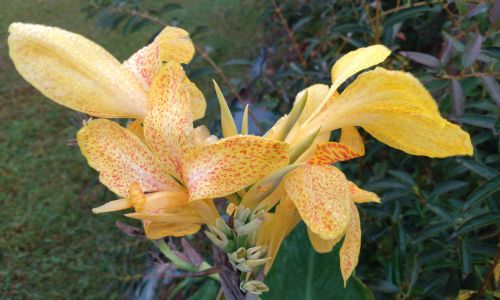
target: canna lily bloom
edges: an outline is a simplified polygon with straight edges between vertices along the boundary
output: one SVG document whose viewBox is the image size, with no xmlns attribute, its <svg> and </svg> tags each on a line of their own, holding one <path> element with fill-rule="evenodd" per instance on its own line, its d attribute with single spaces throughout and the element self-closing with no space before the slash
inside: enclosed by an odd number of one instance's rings
<svg viewBox="0 0 500 300">
<path fill-rule="evenodd" d="M 92 121 L 78 132 L 77 139 L 82 152 L 91 166 L 100 172 L 100 181 L 111 190 L 124 198 L 109 202 L 93 210 L 98 213 L 134 208 L 136 212 L 125 215 L 132 218 L 143 220 L 146 234 L 150 239 L 156 239 L 166 236 L 180 236 L 197 232 L 203 223 L 212 224 L 218 216 L 211 199 L 225 196 L 236 192 L 253 183 L 262 177 L 288 163 L 288 144 L 254 136 L 235 136 L 219 140 L 214 142 L 207 131 L 194 129 L 189 92 L 182 84 L 186 79 L 181 66 L 175 63 L 167 63 L 154 79 L 149 92 L 148 107 L 143 126 L 143 138 L 109 120 L 100 119 Z"/>
<path fill-rule="evenodd" d="M 151 43 L 138 51 L 122 64 L 103 48 L 80 35 L 57 28 L 39 25 L 20 23 L 12 23 L 9 28 L 8 46 L 10 56 L 18 72 L 30 83 L 46 96 L 57 103 L 92 116 L 104 118 L 123 118 L 144 119 L 148 108 L 147 93 L 154 77 L 160 70 L 163 62 L 189 63 L 194 55 L 194 47 L 187 32 L 177 27 L 165 27 Z M 206 105 L 204 96 L 195 85 L 186 78 L 183 84 L 190 95 L 194 120 L 204 117 Z"/>
<path fill-rule="evenodd" d="M 137 118 L 126 128 L 121 127 L 118 123 L 104 119 L 92 120 L 78 132 L 77 138 L 80 149 L 91 167 L 100 172 L 100 181 L 121 198 L 107 203 L 93 210 L 98 213 L 134 208 L 135 212 L 126 215 L 143 221 L 146 234 L 150 239 L 191 234 L 199 230 L 201 223 L 212 224 L 218 215 L 212 200 L 238 191 L 253 183 L 263 176 L 288 163 L 288 144 L 254 136 L 235 136 L 217 141 L 205 127 L 193 128 L 193 121 L 203 116 L 206 104 L 203 95 L 187 78 L 179 63 L 188 63 L 194 54 L 194 48 L 186 32 L 178 28 L 166 27 L 151 44 L 140 50 L 122 65 L 101 47 L 78 35 L 56 28 L 37 25 L 15 23 L 10 26 L 9 47 L 11 56 L 17 69 L 25 79 L 54 101 L 71 108 L 94 116 L 106 118 Z"/>
<path fill-rule="evenodd" d="M 441 117 L 435 101 L 418 80 L 410 74 L 378 68 L 363 73 L 339 94 L 338 89 L 346 80 L 357 73 L 382 62 L 390 55 L 390 50 L 380 44 L 350 52 L 338 60 L 332 68 L 332 86 L 316 84 L 299 93 L 291 113 L 280 119 L 265 136 L 269 138 L 284 140 L 290 144 L 290 157 L 297 167 L 288 173 L 277 187 L 257 208 L 268 208 L 279 201 L 274 214 L 268 214 L 269 223 L 263 226 L 258 236 L 258 244 L 269 246 L 269 254 L 274 258 L 282 241 L 301 219 L 307 225 L 310 241 L 317 252 L 328 252 L 344 237 L 340 252 L 341 272 L 345 283 L 357 265 L 361 242 L 361 232 L 359 216 L 355 203 L 379 202 L 378 195 L 361 189 L 347 179 L 341 171 L 330 164 L 355 158 L 365 154 L 364 142 L 356 126 L 361 127 L 378 140 L 392 147 L 414 155 L 433 157 L 444 157 L 458 155 L 472 155 L 473 149 L 469 135 L 458 127 Z M 341 129 L 340 141 L 329 142 L 330 132 Z M 273 260 L 265 267 L 268 272 Z M 253 202 L 244 198 L 248 204 Z"/>
</svg>

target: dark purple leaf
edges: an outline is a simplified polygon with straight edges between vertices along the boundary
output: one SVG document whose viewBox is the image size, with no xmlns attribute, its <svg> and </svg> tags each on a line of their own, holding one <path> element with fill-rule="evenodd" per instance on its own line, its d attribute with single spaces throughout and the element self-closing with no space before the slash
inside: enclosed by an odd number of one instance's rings
<svg viewBox="0 0 500 300">
<path fill-rule="evenodd" d="M 436 69 L 439 65 L 439 60 L 435 57 L 428 54 L 418 52 L 408 51 L 401 51 L 400 54 L 409 59 L 413 61 L 431 68 Z"/>
<path fill-rule="evenodd" d="M 500 85 L 496 80 L 496 79 L 490 76 L 482 76 L 481 79 L 485 87 L 493 99 L 496 105 L 500 107 Z"/>
<path fill-rule="evenodd" d="M 482 13 L 486 12 L 488 9 L 488 5 L 486 4 L 478 4 L 467 12 L 466 17 L 467 18 L 471 18 Z"/>
<path fill-rule="evenodd" d="M 450 84 L 451 88 L 451 95 L 452 101 L 453 113 L 455 117 L 459 117 L 463 115 L 464 111 L 464 104 L 465 100 L 463 91 L 459 81 L 454 79 L 452 79 Z"/>
<path fill-rule="evenodd" d="M 440 57 L 441 64 L 445 66 L 450 62 L 452 57 L 455 52 L 455 48 L 454 48 L 452 43 L 448 40 L 446 40 L 445 43 L 445 45 L 441 53 L 441 59 Z"/>
<path fill-rule="evenodd" d="M 143 236 L 144 236 L 144 231 L 140 228 L 136 228 L 138 227 L 131 226 L 119 221 L 116 221 L 115 224 L 117 228 L 125 234 L 132 237 Z"/>
<path fill-rule="evenodd" d="M 500 0 L 494 0 L 494 3 L 490 10 L 489 15 L 490 22 L 492 23 L 493 27 L 493 28 L 498 29 L 496 28 L 500 27 Z"/>
<path fill-rule="evenodd" d="M 465 67 L 470 67 L 474 62 L 478 56 L 480 52 L 482 43 L 483 41 L 483 37 L 479 34 L 474 34 L 473 36 L 469 37 L 465 45 L 464 51 L 462 57 L 462 66 Z"/>
</svg>

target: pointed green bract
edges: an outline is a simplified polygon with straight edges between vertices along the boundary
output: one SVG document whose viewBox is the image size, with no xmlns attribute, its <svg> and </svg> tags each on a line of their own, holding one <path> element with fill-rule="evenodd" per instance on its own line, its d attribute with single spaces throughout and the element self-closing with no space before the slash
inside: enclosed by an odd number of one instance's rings
<svg viewBox="0 0 500 300">
<path fill-rule="evenodd" d="M 221 113 L 221 124 L 223 135 L 224 137 L 228 137 L 233 136 L 238 134 L 236 125 L 230 110 L 224 97 L 218 85 L 214 79 L 213 81 L 217 97 L 219 102 Z"/>
</svg>

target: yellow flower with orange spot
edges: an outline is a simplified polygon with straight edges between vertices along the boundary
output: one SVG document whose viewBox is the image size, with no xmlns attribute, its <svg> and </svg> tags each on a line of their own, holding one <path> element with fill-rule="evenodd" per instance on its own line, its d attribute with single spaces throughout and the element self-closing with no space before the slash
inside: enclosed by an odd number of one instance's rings
<svg viewBox="0 0 500 300">
<path fill-rule="evenodd" d="M 418 80 L 410 74 L 378 68 L 362 73 L 339 94 L 338 89 L 346 80 L 357 73 L 382 62 L 390 55 L 390 50 L 380 44 L 350 52 L 338 60 L 332 68 L 332 85 L 314 85 L 299 93 L 291 113 L 280 119 L 265 137 L 283 140 L 290 144 L 291 158 L 298 157 L 293 161 L 297 167 L 289 172 L 274 191 L 257 206 L 251 198 L 243 199 L 243 203 L 257 209 L 264 208 L 268 209 L 279 202 L 274 213 L 269 215 L 270 224 L 263 226 L 258 235 L 258 244 L 269 246 L 269 255 L 274 258 L 282 241 L 301 219 L 306 223 L 312 245 L 319 252 L 330 252 L 337 242 L 344 238 L 340 252 L 341 270 L 345 282 L 349 278 L 357 264 L 361 242 L 361 231 L 358 211 L 354 203 L 379 202 L 377 195 L 359 188 L 347 179 L 341 171 L 330 164 L 355 158 L 364 155 L 365 150 L 363 140 L 356 127 L 361 127 L 378 140 L 390 146 L 414 155 L 422 155 L 432 157 L 444 157 L 456 155 L 472 155 L 473 150 L 469 135 L 458 127 L 441 117 L 436 102 Z M 340 141 L 329 142 L 330 132 L 341 129 Z M 267 266 L 268 271 L 273 260 Z"/>
<path fill-rule="evenodd" d="M 195 233 L 203 223 L 213 224 L 218 215 L 212 200 L 239 191 L 262 177 L 288 163 L 288 147 L 286 143 L 249 135 L 241 135 L 219 140 L 215 139 L 205 127 L 193 128 L 193 120 L 203 115 L 206 104 L 201 93 L 186 77 L 180 63 L 189 61 L 195 52 L 186 32 L 180 29 L 168 27 L 163 30 L 153 43 L 140 50 L 122 65 L 100 47 L 80 36 L 60 29 L 50 27 L 15 23 L 10 28 L 9 44 L 11 56 L 19 72 L 31 83 L 51 99 L 74 109 L 100 117 L 122 117 L 137 118 L 127 129 L 112 121 L 104 119 L 92 120 L 77 133 L 78 144 L 89 165 L 100 172 L 100 181 L 116 194 L 123 197 L 93 210 L 98 213 L 134 208 L 135 212 L 126 215 L 143 221 L 146 233 L 151 240 L 167 236 L 179 236 Z"/>
</svg>

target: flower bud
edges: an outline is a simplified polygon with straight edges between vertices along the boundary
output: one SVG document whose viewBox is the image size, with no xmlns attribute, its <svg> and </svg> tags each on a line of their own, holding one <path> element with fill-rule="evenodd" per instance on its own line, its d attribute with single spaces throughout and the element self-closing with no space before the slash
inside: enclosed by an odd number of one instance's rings
<svg viewBox="0 0 500 300">
<path fill-rule="evenodd" d="M 248 292 L 256 295 L 260 295 L 265 292 L 269 292 L 269 288 L 263 282 L 256 280 L 251 280 L 249 281 L 242 281 L 240 285 L 240 289 L 244 292 Z"/>
</svg>

